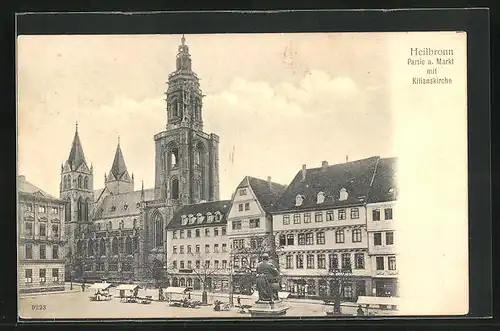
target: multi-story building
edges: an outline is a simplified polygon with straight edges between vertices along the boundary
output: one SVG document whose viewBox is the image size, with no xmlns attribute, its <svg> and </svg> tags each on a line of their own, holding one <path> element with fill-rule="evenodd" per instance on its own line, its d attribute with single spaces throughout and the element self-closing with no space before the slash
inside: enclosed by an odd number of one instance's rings
<svg viewBox="0 0 500 331">
<path fill-rule="evenodd" d="M 321 167 L 309 169 L 304 165 L 284 192 L 277 203 L 276 210 L 273 214 L 273 229 L 283 249 L 281 260 L 284 289 L 298 296 L 325 297 L 333 294 L 332 270 L 350 270 L 348 281 L 344 286 L 343 295 L 345 300 L 355 300 L 359 296 L 371 293 L 371 261 L 368 255 L 368 239 L 366 225 L 366 202 L 380 157 L 369 158 L 330 166 L 325 160 Z"/>
<path fill-rule="evenodd" d="M 393 212 L 397 197 L 396 174 L 396 158 L 387 158 L 385 159 L 380 159 L 377 167 L 377 171 L 372 184 L 371 193 L 368 198 L 367 209 L 368 251 L 371 260 L 373 281 L 372 288 L 372 294 L 378 296 L 398 296 L 397 278 L 398 272 L 396 266 L 396 257 L 397 253 L 395 249 L 396 240 L 395 238 L 396 230 Z"/>
<path fill-rule="evenodd" d="M 69 244 L 66 254 L 69 275 L 74 274 L 76 278 L 143 279 L 156 275 L 166 266 L 166 226 L 173 217 L 176 210 L 184 205 L 207 201 L 213 201 L 219 199 L 218 148 L 219 137 L 214 134 L 208 134 L 203 131 L 202 96 L 198 77 L 192 70 L 191 57 L 183 35 L 176 59 L 176 70 L 168 76 L 168 88 L 166 92 L 167 129 L 154 136 L 156 150 L 155 161 L 155 188 L 134 190 L 134 176 L 128 173 L 119 141 L 110 172 L 104 176 L 104 189 L 94 190 L 93 167 L 86 162 L 77 127 L 69 157 L 61 169 L 61 181 L 60 198 L 69 202 L 66 211 L 68 222 L 67 232 Z"/>
<path fill-rule="evenodd" d="M 271 177 L 268 177 L 267 181 L 248 176 L 243 179 L 234 193 L 228 217 L 228 234 L 231 251 L 231 255 L 233 278 L 232 276 L 233 291 L 236 293 L 244 293 L 248 292 L 253 284 L 253 277 L 249 277 L 255 270 L 257 264 L 264 253 L 268 254 L 278 262 L 277 256 L 273 256 L 276 251 L 276 241 L 273 234 L 273 225 L 271 212 L 274 210 L 276 201 L 283 192 L 286 186 L 271 181 Z"/>
<path fill-rule="evenodd" d="M 18 176 L 18 275 L 19 293 L 54 291 L 64 290 L 64 276 L 65 272 L 64 261 L 65 216 L 64 211 L 65 202 L 52 196 L 26 180 L 24 176 Z"/>
<path fill-rule="evenodd" d="M 182 206 L 175 214 L 172 220 L 167 226 L 167 268 L 169 283 L 173 286 L 190 287 L 196 290 L 203 289 L 217 291 L 227 291 L 229 284 L 228 276 L 229 270 L 229 254 L 227 234 L 227 217 L 231 200 L 208 202 Z"/>
</svg>

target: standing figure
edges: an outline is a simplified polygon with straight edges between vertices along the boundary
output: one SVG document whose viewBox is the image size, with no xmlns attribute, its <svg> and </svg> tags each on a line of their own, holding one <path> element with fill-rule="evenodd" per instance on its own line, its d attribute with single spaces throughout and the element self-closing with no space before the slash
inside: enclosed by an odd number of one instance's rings
<svg viewBox="0 0 500 331">
<path fill-rule="evenodd" d="M 259 301 L 279 301 L 278 294 L 279 282 L 278 278 L 280 274 L 275 266 L 269 262 L 269 254 L 263 254 L 262 258 L 262 262 L 259 263 L 256 269 L 257 275 L 256 285 L 259 297 Z"/>
</svg>

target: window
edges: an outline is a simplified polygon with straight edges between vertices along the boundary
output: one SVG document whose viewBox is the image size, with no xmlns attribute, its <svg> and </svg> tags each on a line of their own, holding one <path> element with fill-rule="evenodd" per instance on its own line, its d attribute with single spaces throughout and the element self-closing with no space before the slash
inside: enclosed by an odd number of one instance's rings
<svg viewBox="0 0 500 331">
<path fill-rule="evenodd" d="M 348 196 L 348 193 L 346 189 L 344 188 L 343 188 L 340 190 L 339 199 L 341 201 L 347 200 Z"/>
<path fill-rule="evenodd" d="M 301 254 L 297 255 L 296 256 L 296 268 L 303 268 L 304 266 L 303 255 Z"/>
<path fill-rule="evenodd" d="M 190 259 L 187 263 L 187 269 L 192 269 L 192 262 Z"/>
<path fill-rule="evenodd" d="M 293 256 L 291 255 L 287 255 L 286 258 L 286 269 L 292 269 L 293 267 Z"/>
<path fill-rule="evenodd" d="M 52 225 L 52 235 L 54 238 L 58 238 L 59 236 L 59 229 L 58 225 Z"/>
<path fill-rule="evenodd" d="M 172 239 L 173 237 L 173 239 L 177 239 L 177 231 L 173 231 Z"/>
<path fill-rule="evenodd" d="M 336 243 L 344 243 L 344 230 L 337 230 L 335 233 Z"/>
<path fill-rule="evenodd" d="M 306 259 L 307 264 L 307 268 L 309 269 L 313 269 L 314 267 L 315 256 L 312 254 L 308 254 L 307 257 L 307 261 Z"/>
<path fill-rule="evenodd" d="M 210 251 L 210 246 L 211 245 L 207 244 L 205 246 L 205 253 L 209 253 Z"/>
<path fill-rule="evenodd" d="M 26 204 L 26 211 L 29 212 L 33 212 L 33 205 L 31 204 Z M 28 270 L 30 270 L 29 268 Z"/>
<path fill-rule="evenodd" d="M 196 229 L 195 232 L 195 237 L 200 237 L 200 229 Z"/>
<path fill-rule="evenodd" d="M 237 239 L 233 240 L 233 248 L 244 248 L 244 240 L 242 239 Z"/>
<path fill-rule="evenodd" d="M 55 268 L 53 268 L 52 271 L 52 276 L 53 282 L 59 282 L 59 269 Z"/>
<path fill-rule="evenodd" d="M 314 244 L 313 233 L 306 233 L 306 245 L 312 245 Z"/>
<path fill-rule="evenodd" d="M 294 245 L 294 235 L 292 234 L 288 234 L 287 237 L 287 245 Z"/>
<path fill-rule="evenodd" d="M 137 220 L 135 219 L 133 219 L 133 228 L 134 230 L 137 226 Z"/>
<path fill-rule="evenodd" d="M 364 266 L 365 262 L 364 253 L 356 253 L 355 256 L 355 269 L 362 269 L 366 268 Z"/>
<path fill-rule="evenodd" d="M 345 220 L 346 218 L 346 210 L 344 209 L 339 209 L 338 212 L 338 220 Z"/>
<path fill-rule="evenodd" d="M 227 269 L 227 260 L 222 260 L 222 269 Z"/>
<path fill-rule="evenodd" d="M 248 201 L 246 204 L 245 202 L 245 211 L 250 210 L 250 205 Z"/>
<path fill-rule="evenodd" d="M 376 257 L 376 270 L 384 270 L 384 258 L 382 257 Z"/>
<path fill-rule="evenodd" d="M 226 227 L 222 227 L 222 234 L 223 236 L 226 235 Z"/>
<path fill-rule="evenodd" d="M 353 219 L 359 219 L 359 208 L 351 208 L 350 213 L 350 218 Z"/>
<path fill-rule="evenodd" d="M 352 242 L 361 242 L 362 240 L 362 236 L 361 229 L 354 229 L 352 232 Z"/>
<path fill-rule="evenodd" d="M 211 213 L 207 213 L 207 222 L 210 223 L 213 221 L 213 215 Z"/>
<path fill-rule="evenodd" d="M 284 234 L 280 234 L 279 239 L 279 245 L 281 246 L 285 246 L 286 244 L 286 235 Z"/>
<path fill-rule="evenodd" d="M 238 206 L 238 210 L 241 211 L 243 211 L 244 205 L 243 204 L 239 204 Z"/>
<path fill-rule="evenodd" d="M 316 212 L 315 215 L 315 222 L 323 222 L 323 213 L 321 212 Z"/>
<path fill-rule="evenodd" d="M 395 256 L 392 256 L 388 257 L 388 270 L 396 270 L 396 258 Z"/>
<path fill-rule="evenodd" d="M 218 244 L 214 244 L 214 253 L 218 253 L 219 251 L 219 245 Z"/>
<path fill-rule="evenodd" d="M 200 253 L 200 245 L 196 245 L 195 250 L 196 253 Z"/>
<path fill-rule="evenodd" d="M 239 195 L 242 196 L 246 195 L 247 193 L 246 189 L 240 189 L 239 191 Z"/>
<path fill-rule="evenodd" d="M 350 284 L 346 284 L 343 290 L 344 298 L 349 299 L 351 299 L 353 296 L 353 292 L 352 285 Z"/>
<path fill-rule="evenodd" d="M 192 249 L 191 245 L 187 245 L 187 253 L 192 253 Z"/>
<path fill-rule="evenodd" d="M 200 260 L 196 260 L 195 263 L 195 268 L 198 269 L 200 268 Z"/>
<path fill-rule="evenodd" d="M 179 252 L 180 254 L 184 254 L 184 245 L 180 245 Z"/>
<path fill-rule="evenodd" d="M 380 221 L 380 210 L 378 209 L 374 209 L 372 212 L 372 217 L 373 221 Z"/>
<path fill-rule="evenodd" d="M 46 211 L 46 207 L 44 206 L 39 206 L 38 211 L 40 213 L 45 213 Z"/>
<path fill-rule="evenodd" d="M 177 254 L 177 246 L 173 246 L 172 250 L 173 248 L 173 254 Z"/>
<path fill-rule="evenodd" d="M 289 225 L 290 223 L 290 216 L 288 215 L 284 215 L 283 218 L 283 225 Z"/>
<path fill-rule="evenodd" d="M 39 233 L 40 237 L 45 237 L 46 235 L 46 224 L 40 224 L 39 227 Z"/>
<path fill-rule="evenodd" d="M 235 268 L 239 268 L 240 266 L 240 259 L 236 257 L 235 259 L 234 257 L 233 264 Z"/>
<path fill-rule="evenodd" d="M 219 269 L 219 260 L 215 260 L 214 263 L 214 267 L 215 269 Z"/>
<path fill-rule="evenodd" d="M 205 237 L 209 237 L 210 235 L 210 230 L 211 229 L 207 228 L 205 230 Z"/>
<path fill-rule="evenodd" d="M 300 214 L 294 214 L 293 216 L 294 224 L 299 224 L 301 223 L 301 219 Z"/>
<path fill-rule="evenodd" d="M 379 232 L 375 233 L 374 234 L 374 245 L 377 246 L 382 245 L 382 234 Z"/>
<path fill-rule="evenodd" d="M 42 259 L 46 259 L 46 246 L 45 244 L 41 244 L 39 247 L 40 251 L 40 255 L 39 258 Z"/>
<path fill-rule="evenodd" d="M 298 236 L 298 245 L 305 245 L 305 234 L 303 233 L 299 233 Z"/>
<path fill-rule="evenodd" d="M 316 235 L 316 243 L 319 244 L 325 244 L 325 232 L 317 232 Z"/>
<path fill-rule="evenodd" d="M 326 269 L 326 258 L 325 254 L 318 254 L 317 256 L 317 260 L 318 268 L 321 269 Z"/>
<path fill-rule="evenodd" d="M 386 208 L 384 211 L 385 216 L 385 220 L 391 220 L 393 219 L 392 212 L 392 208 Z"/>
<path fill-rule="evenodd" d="M 182 215 L 181 218 L 181 225 L 186 225 L 188 223 L 188 219 L 187 219 L 186 215 Z"/>
<path fill-rule="evenodd" d="M 180 269 L 185 269 L 185 262 L 184 261 L 180 261 Z"/>
<path fill-rule="evenodd" d="M 46 283 L 46 269 L 40 269 L 39 271 L 40 283 Z"/>
<path fill-rule="evenodd" d="M 226 252 L 227 250 L 227 244 L 223 243 L 225 244 L 222 244 L 222 252 Z"/>
<path fill-rule="evenodd" d="M 32 259 L 33 257 L 33 249 L 32 244 L 26 244 L 25 247 L 25 258 L 28 259 Z"/>
<path fill-rule="evenodd" d="M 32 269 L 25 269 L 25 279 L 26 283 L 32 283 L 33 281 Z"/>
<path fill-rule="evenodd" d="M 242 228 L 242 224 L 241 221 L 233 221 L 232 224 L 232 229 L 235 230 L 240 230 Z"/>
<path fill-rule="evenodd" d="M 52 214 L 58 214 L 59 210 L 57 207 L 52 207 L 51 211 L 52 209 Z"/>
<path fill-rule="evenodd" d="M 182 239 L 184 239 L 184 230 L 180 230 L 180 235 L 178 236 Z"/>
<path fill-rule="evenodd" d="M 122 219 L 119 224 L 119 229 L 124 229 L 124 222 Z"/>
<path fill-rule="evenodd" d="M 31 222 L 25 222 L 25 235 L 28 236 L 32 236 L 33 234 L 33 223 Z"/>
<path fill-rule="evenodd" d="M 191 230 L 187 230 L 187 238 L 191 238 L 192 231 Z"/>
<path fill-rule="evenodd" d="M 386 235 L 386 245 L 393 245 L 394 243 L 394 232 L 387 232 Z"/>
<path fill-rule="evenodd" d="M 52 258 L 55 259 L 59 259 L 59 246 L 57 245 L 53 245 L 52 248 Z"/>
<path fill-rule="evenodd" d="M 172 265 L 173 269 L 177 269 L 177 261 L 174 260 L 172 263 Z"/>
<path fill-rule="evenodd" d="M 326 216 L 326 220 L 329 221 L 333 221 L 334 219 L 334 212 L 333 210 L 329 210 L 328 212 L 327 210 Z"/>
<path fill-rule="evenodd" d="M 206 260 L 205 263 L 205 268 L 208 269 L 210 268 L 210 260 Z"/>
<path fill-rule="evenodd" d="M 303 202 L 304 198 L 303 196 L 299 194 L 299 195 L 296 196 L 295 202 L 295 206 L 301 206 Z"/>
<path fill-rule="evenodd" d="M 213 230 L 214 234 L 214 236 L 218 236 L 219 234 L 219 229 L 218 228 L 214 228 Z"/>
<path fill-rule="evenodd" d="M 351 266 L 351 254 L 349 253 L 343 253 L 342 256 L 342 268 L 347 269 L 349 269 Z"/>
<path fill-rule="evenodd" d="M 329 269 L 337 269 L 338 267 L 338 258 L 337 254 L 329 254 Z"/>
<path fill-rule="evenodd" d="M 304 223 L 311 223 L 311 213 L 305 213 L 304 216 Z"/>
<path fill-rule="evenodd" d="M 260 226 L 260 220 L 258 219 L 251 219 L 249 222 L 249 227 L 252 228 L 259 228 Z"/>
</svg>

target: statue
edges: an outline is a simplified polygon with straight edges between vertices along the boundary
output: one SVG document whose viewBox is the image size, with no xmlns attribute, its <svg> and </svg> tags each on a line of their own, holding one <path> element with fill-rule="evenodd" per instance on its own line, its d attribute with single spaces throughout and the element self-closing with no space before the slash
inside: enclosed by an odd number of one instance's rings
<svg viewBox="0 0 500 331">
<path fill-rule="evenodd" d="M 269 258 L 268 254 L 263 254 L 262 261 L 258 265 L 256 269 L 257 275 L 256 283 L 256 287 L 258 292 L 259 298 L 258 302 L 263 301 L 279 301 L 278 293 L 279 283 L 278 276 L 279 278 L 279 273 L 277 269 L 274 265 L 269 262 Z"/>
</svg>

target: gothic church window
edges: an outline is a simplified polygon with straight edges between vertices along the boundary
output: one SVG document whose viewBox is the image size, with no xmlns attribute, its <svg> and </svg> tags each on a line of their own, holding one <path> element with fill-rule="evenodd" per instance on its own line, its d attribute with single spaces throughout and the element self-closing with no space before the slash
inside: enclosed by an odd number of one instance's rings
<svg viewBox="0 0 500 331">
<path fill-rule="evenodd" d="M 162 246 L 163 244 L 163 218 L 161 214 L 157 213 L 154 218 L 155 232 L 155 246 Z"/>
<path fill-rule="evenodd" d="M 70 222 L 71 220 L 71 203 L 70 199 L 68 199 L 66 200 L 65 209 L 65 220 L 66 222 Z"/>
<path fill-rule="evenodd" d="M 82 181 L 83 181 L 82 175 L 79 175 L 78 178 L 78 188 L 82 188 L 82 183 L 83 185 Z"/>
<path fill-rule="evenodd" d="M 89 180 L 87 176 L 85 176 L 84 181 L 84 188 L 87 189 L 89 188 Z"/>
<path fill-rule="evenodd" d="M 77 216 L 77 220 L 78 222 L 82 222 L 84 219 L 84 203 L 81 197 L 78 200 L 77 205 L 77 209 L 78 213 Z"/>
<path fill-rule="evenodd" d="M 92 239 L 89 239 L 88 244 L 88 256 L 92 256 L 94 255 L 93 248 L 93 243 Z"/>
<path fill-rule="evenodd" d="M 102 238 L 100 241 L 99 246 L 99 252 L 101 256 L 105 256 L 106 254 L 106 248 L 105 239 Z"/>
<path fill-rule="evenodd" d="M 114 255 L 118 255 L 118 240 L 115 236 L 115 238 L 113 238 L 112 243 L 112 254 Z"/>
<path fill-rule="evenodd" d="M 171 182 L 171 198 L 174 199 L 178 199 L 179 197 L 179 181 L 177 178 L 173 178 Z"/>
<path fill-rule="evenodd" d="M 130 254 L 132 254 L 132 241 L 130 237 L 128 235 L 125 240 L 125 253 L 129 255 Z"/>
</svg>

